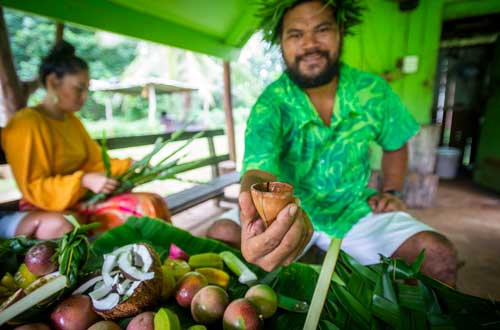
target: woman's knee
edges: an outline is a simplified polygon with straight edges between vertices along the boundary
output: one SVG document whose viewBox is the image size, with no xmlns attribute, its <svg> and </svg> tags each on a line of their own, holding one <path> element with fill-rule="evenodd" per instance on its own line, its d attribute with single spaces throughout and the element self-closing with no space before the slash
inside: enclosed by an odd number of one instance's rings
<svg viewBox="0 0 500 330">
<path fill-rule="evenodd" d="M 73 226 L 64 216 L 62 213 L 52 212 L 30 212 L 22 219 L 16 231 L 16 235 L 22 235 L 36 238 L 37 239 L 50 239 L 57 238 L 72 230 Z"/>
</svg>

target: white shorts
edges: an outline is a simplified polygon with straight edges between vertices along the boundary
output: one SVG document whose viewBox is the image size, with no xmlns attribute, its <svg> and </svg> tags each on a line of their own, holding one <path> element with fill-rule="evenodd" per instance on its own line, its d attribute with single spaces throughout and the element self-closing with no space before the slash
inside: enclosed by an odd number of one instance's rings
<svg viewBox="0 0 500 330">
<path fill-rule="evenodd" d="M 1 211 L 0 214 L 0 238 L 7 239 L 14 237 L 16 233 L 18 225 L 28 212 L 5 212 Z"/>
<path fill-rule="evenodd" d="M 371 213 L 359 220 L 344 237 L 340 248 L 364 265 L 368 265 L 378 263 L 381 255 L 389 257 L 410 237 L 420 232 L 427 231 L 436 231 L 435 229 L 417 220 L 407 213 L 403 212 L 389 212 L 378 214 Z M 314 244 L 326 252 L 331 240 L 329 236 L 323 232 L 315 231 L 310 241 L 304 250 L 303 254 Z M 221 216 L 221 218 L 228 219 L 240 224 L 239 217 L 239 210 L 235 208 L 228 211 Z"/>
</svg>

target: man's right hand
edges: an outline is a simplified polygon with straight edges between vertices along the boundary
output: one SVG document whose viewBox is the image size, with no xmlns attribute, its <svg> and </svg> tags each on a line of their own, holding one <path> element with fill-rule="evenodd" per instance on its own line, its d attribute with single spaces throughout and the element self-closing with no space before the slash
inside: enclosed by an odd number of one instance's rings
<svg viewBox="0 0 500 330">
<path fill-rule="evenodd" d="M 92 172 L 93 173 L 88 173 L 84 174 L 81 181 L 83 186 L 88 189 L 95 193 L 103 193 L 108 194 L 115 190 L 119 186 L 119 182 L 116 180 L 105 176 L 105 174 Z"/>
<path fill-rule="evenodd" d="M 250 192 L 241 192 L 239 199 L 240 208 L 241 234 L 241 251 L 245 259 L 249 262 L 257 265 L 263 269 L 269 272 L 282 265 L 290 265 L 302 251 L 312 237 L 313 230 L 310 221 L 300 208 L 296 204 L 292 203 L 286 206 L 278 215 L 276 220 L 266 229 L 263 220 L 259 218 L 258 214 L 251 197 Z"/>
</svg>

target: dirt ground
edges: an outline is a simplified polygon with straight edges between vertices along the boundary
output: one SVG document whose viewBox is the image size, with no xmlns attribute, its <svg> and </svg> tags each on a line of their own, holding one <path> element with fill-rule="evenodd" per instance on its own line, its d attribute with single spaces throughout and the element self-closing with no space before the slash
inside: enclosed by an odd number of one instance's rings
<svg viewBox="0 0 500 330">
<path fill-rule="evenodd" d="M 434 207 L 426 209 L 415 209 L 409 210 L 415 217 L 437 229 L 451 240 L 458 251 L 460 266 L 458 277 L 457 289 L 469 294 L 500 301 L 500 194 L 478 188 L 469 181 L 465 180 L 458 181 L 444 181 L 440 183 Z M 204 236 L 211 223 L 231 205 L 227 204 L 220 208 L 215 201 L 209 201 L 172 217 L 174 224 L 189 231 L 198 236 Z M 236 196 L 238 192 L 238 186 L 228 187 L 227 195 Z"/>
</svg>

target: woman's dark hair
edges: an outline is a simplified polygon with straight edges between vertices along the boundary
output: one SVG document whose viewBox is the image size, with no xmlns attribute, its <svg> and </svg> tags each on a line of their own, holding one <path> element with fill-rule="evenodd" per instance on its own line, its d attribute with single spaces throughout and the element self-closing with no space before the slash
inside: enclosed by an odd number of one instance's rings
<svg viewBox="0 0 500 330">
<path fill-rule="evenodd" d="M 48 55 L 43 58 L 39 70 L 39 78 L 44 87 L 46 84 L 46 77 L 54 72 L 58 78 L 62 78 L 65 74 L 73 74 L 89 69 L 87 64 L 82 58 L 75 56 L 75 48 L 69 43 L 63 40 L 56 44 Z"/>
</svg>

